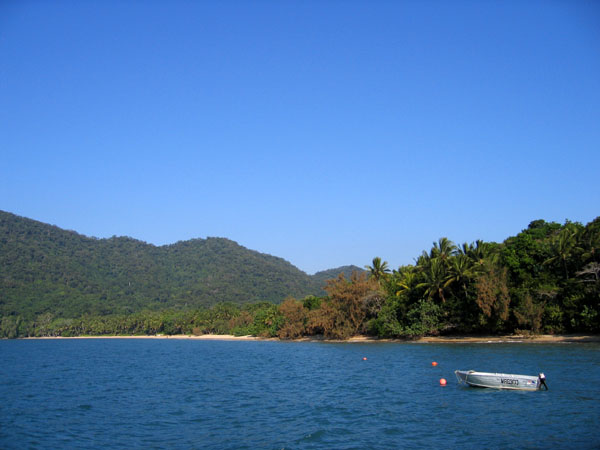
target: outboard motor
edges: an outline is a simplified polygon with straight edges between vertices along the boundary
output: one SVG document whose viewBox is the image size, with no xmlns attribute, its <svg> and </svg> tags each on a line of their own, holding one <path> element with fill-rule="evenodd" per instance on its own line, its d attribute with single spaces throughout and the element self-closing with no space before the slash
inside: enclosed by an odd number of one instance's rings
<svg viewBox="0 0 600 450">
<path fill-rule="evenodd" d="M 539 381 L 539 389 L 541 390 L 543 385 L 544 389 L 545 387 L 545 390 L 548 390 L 548 387 L 545 382 L 546 377 L 545 377 L 544 373 L 539 373 L 538 377 Z"/>
</svg>

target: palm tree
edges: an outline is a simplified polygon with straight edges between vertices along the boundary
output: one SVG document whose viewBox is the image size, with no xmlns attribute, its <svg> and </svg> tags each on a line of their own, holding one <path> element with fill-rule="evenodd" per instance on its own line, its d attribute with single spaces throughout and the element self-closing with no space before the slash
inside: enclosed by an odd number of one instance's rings
<svg viewBox="0 0 600 450">
<path fill-rule="evenodd" d="M 482 266 L 487 262 L 489 262 L 493 264 L 497 262 L 498 254 L 491 243 L 487 243 L 481 240 L 477 240 L 474 244 L 463 243 L 459 253 L 460 254 L 468 256 L 473 263 Z"/>
<path fill-rule="evenodd" d="M 467 283 L 474 277 L 478 270 L 478 268 L 467 255 L 461 253 L 450 260 L 449 268 L 444 285 L 444 287 L 448 287 L 453 284 L 457 284 L 462 288 L 466 299 L 467 293 Z"/>
<path fill-rule="evenodd" d="M 381 280 L 385 278 L 390 271 L 387 261 L 382 261 L 380 257 L 375 257 L 372 262 L 372 266 L 364 266 L 370 273 L 370 277 L 372 277 L 379 282 Z"/>
<path fill-rule="evenodd" d="M 446 237 L 441 237 L 438 241 L 433 243 L 433 248 L 431 249 L 430 256 L 432 258 L 439 258 L 443 261 L 447 261 L 450 257 L 455 255 L 458 253 L 458 249 L 456 245 Z"/>
<path fill-rule="evenodd" d="M 458 250 L 459 254 L 466 255 L 470 255 L 474 248 L 474 246 L 472 242 L 471 244 L 464 242 Z"/>
<path fill-rule="evenodd" d="M 580 241 L 583 248 L 582 259 L 589 262 L 600 262 L 600 217 L 597 217 L 593 222 L 588 223 L 580 235 L 581 237 Z"/>
<path fill-rule="evenodd" d="M 414 266 L 404 266 L 406 267 L 401 267 L 398 271 L 394 271 L 393 278 L 393 291 L 396 296 L 401 296 L 404 292 L 409 292 L 416 287 L 417 283 L 416 282 L 418 278 L 418 274 Z"/>
<path fill-rule="evenodd" d="M 553 239 L 553 248 L 556 255 L 543 262 L 547 264 L 561 259 L 564 270 L 566 279 L 569 279 L 567 264 L 567 260 L 571 257 L 573 251 L 577 249 L 576 244 L 577 229 L 571 224 L 566 224 Z"/>
<path fill-rule="evenodd" d="M 425 281 L 417 285 L 418 288 L 425 288 L 425 294 L 430 299 L 437 295 L 444 304 L 445 301 L 444 290 L 446 286 L 447 277 L 444 262 L 440 259 L 435 258 L 431 259 L 429 267 L 423 271 L 425 277 Z"/>
<path fill-rule="evenodd" d="M 430 266 L 431 260 L 432 259 L 430 255 L 425 251 L 423 251 L 421 255 L 415 260 L 416 266 L 420 271 L 424 270 Z"/>
</svg>

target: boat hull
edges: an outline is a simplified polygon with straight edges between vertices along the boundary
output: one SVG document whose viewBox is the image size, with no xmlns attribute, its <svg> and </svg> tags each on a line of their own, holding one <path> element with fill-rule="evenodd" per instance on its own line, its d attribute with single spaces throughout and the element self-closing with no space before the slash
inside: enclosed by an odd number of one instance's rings
<svg viewBox="0 0 600 450">
<path fill-rule="evenodd" d="M 462 371 L 456 370 L 455 374 L 459 382 L 463 382 L 470 386 L 477 387 L 498 389 L 521 390 L 534 391 L 539 390 L 541 385 L 540 378 L 535 376 L 495 373 L 480 372 L 474 371 Z"/>
</svg>

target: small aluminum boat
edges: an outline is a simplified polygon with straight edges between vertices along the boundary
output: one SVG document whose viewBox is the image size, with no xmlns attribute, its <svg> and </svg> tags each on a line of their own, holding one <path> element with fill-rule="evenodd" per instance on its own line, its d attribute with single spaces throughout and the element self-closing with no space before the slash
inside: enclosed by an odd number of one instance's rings
<svg viewBox="0 0 600 450">
<path fill-rule="evenodd" d="M 465 383 L 470 386 L 487 388 L 521 390 L 526 390 L 530 391 L 539 390 L 543 388 L 548 389 L 545 380 L 545 376 L 542 372 L 537 376 L 520 375 L 496 373 L 478 372 L 473 370 L 467 371 L 456 370 L 455 374 L 459 383 Z"/>
</svg>

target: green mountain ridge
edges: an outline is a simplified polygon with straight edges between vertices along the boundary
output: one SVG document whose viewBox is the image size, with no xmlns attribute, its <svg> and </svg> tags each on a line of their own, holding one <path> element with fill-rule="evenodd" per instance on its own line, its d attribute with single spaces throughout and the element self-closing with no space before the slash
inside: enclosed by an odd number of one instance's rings
<svg viewBox="0 0 600 450">
<path fill-rule="evenodd" d="M 321 295 L 326 279 L 335 277 L 341 272 L 348 274 L 355 270 L 363 270 L 355 266 L 346 266 L 308 275 L 284 259 L 248 249 L 226 238 L 193 239 L 168 245 L 156 246 L 128 237 L 115 237 L 104 239 L 90 237 L 0 210 L 0 315 L 18 314 L 28 317 L 49 312 L 62 317 L 76 317 L 87 314 L 92 315 L 131 313 L 143 310 L 182 309 L 210 306 L 220 302 L 244 303 L 262 301 L 279 303 L 289 296 L 300 298 L 310 295 Z"/>
</svg>

